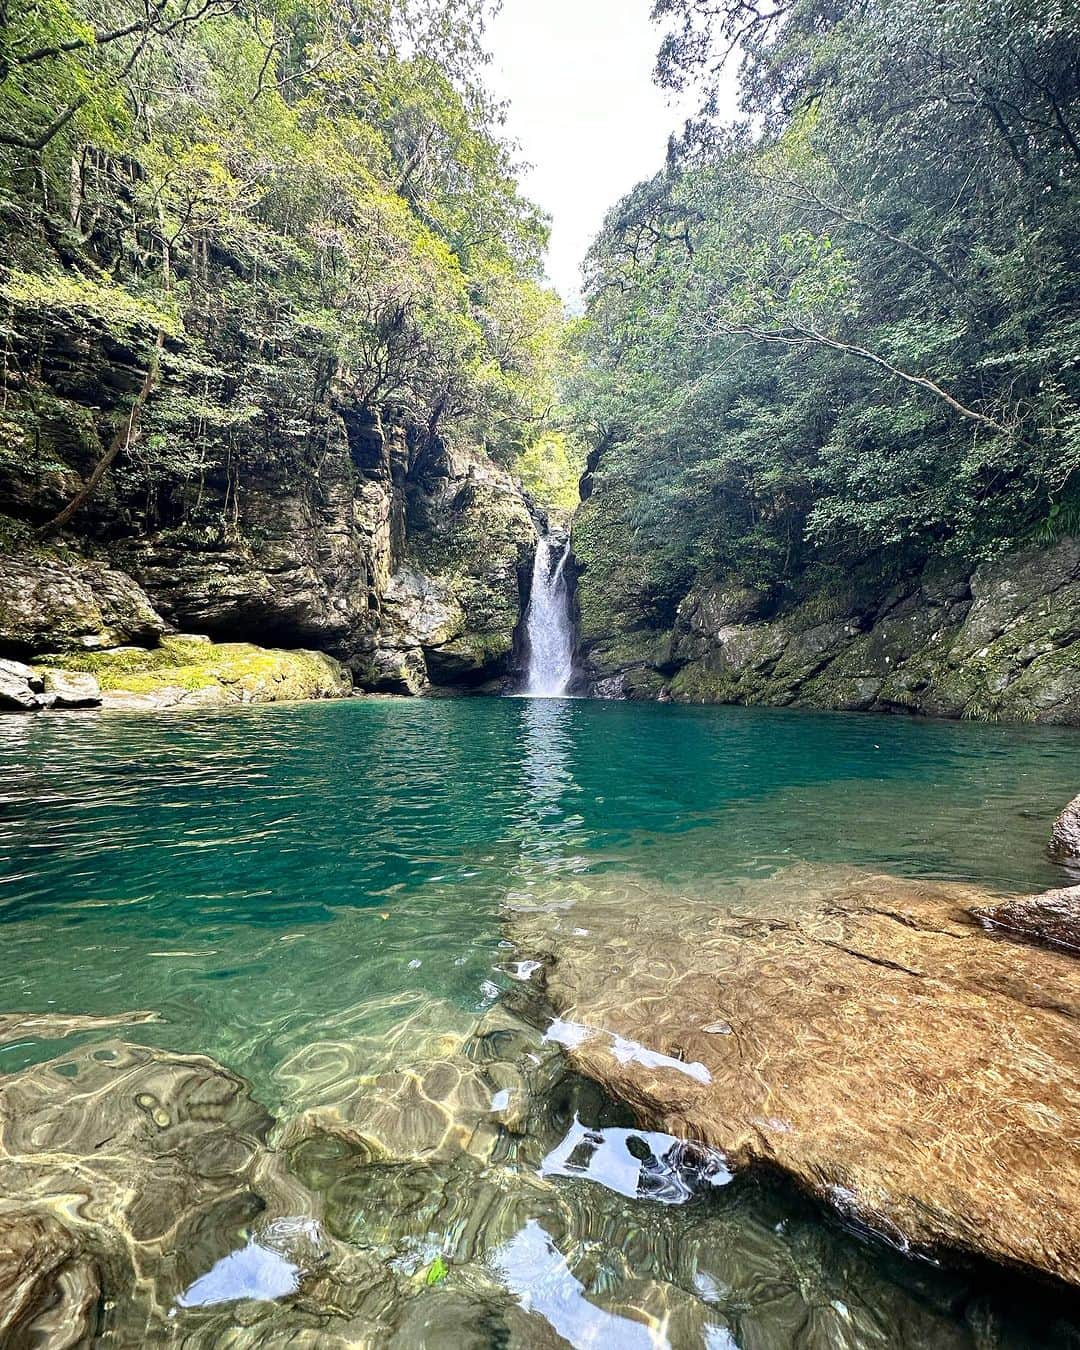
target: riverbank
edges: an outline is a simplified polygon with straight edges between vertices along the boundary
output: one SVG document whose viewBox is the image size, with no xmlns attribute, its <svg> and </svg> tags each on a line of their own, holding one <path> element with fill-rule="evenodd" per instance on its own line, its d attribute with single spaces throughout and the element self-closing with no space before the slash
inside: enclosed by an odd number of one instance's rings
<svg viewBox="0 0 1080 1350">
<path fill-rule="evenodd" d="M 737 577 L 705 579 L 661 609 L 633 589 L 633 560 L 612 549 L 591 502 L 586 504 L 575 532 L 575 546 L 584 565 L 579 585 L 582 662 L 598 695 L 695 703 L 733 703 L 849 711 L 892 712 L 971 720 L 1080 725 L 1080 538 L 1065 538 L 1048 548 L 1019 550 L 972 570 L 949 564 L 930 565 L 919 575 L 899 580 L 847 573 L 783 590 L 758 588 Z"/>
<path fill-rule="evenodd" d="M 31 665 L 10 660 L 0 660 L 0 711 L 29 712 L 94 708 L 150 711 L 350 697 L 353 692 L 352 680 L 344 666 L 320 652 L 270 650 L 243 643 L 214 643 L 204 636 L 175 634 L 162 637 L 154 648 L 132 646 L 61 653 L 54 658 L 45 657 Z"/>
</svg>

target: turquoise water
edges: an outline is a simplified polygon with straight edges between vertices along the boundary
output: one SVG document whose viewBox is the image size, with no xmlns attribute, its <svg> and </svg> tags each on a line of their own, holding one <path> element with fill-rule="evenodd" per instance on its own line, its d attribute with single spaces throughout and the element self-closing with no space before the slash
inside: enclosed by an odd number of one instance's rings
<svg viewBox="0 0 1080 1350">
<path fill-rule="evenodd" d="M 628 873 L 720 903 L 727 885 L 801 861 L 864 864 L 901 874 L 964 879 L 1009 893 L 1061 883 L 1044 850 L 1050 821 L 1077 789 L 1080 734 L 1070 731 L 750 710 L 531 700 L 371 700 L 155 717 L 102 714 L 0 718 L 0 1011 L 112 1016 L 144 1010 L 158 1020 L 123 1030 L 125 1038 L 177 1051 L 202 1051 L 250 1080 L 259 1099 L 282 1117 L 310 1105 L 296 1059 L 325 1041 L 369 1048 L 372 1059 L 410 1017 L 463 1028 L 496 1006 L 508 983 L 500 908 L 507 897 L 542 895 L 561 877 Z M 10 1072 L 95 1039 L 87 1030 L 63 1042 L 21 1033 L 0 1047 L 0 1071 Z M 927 1344 L 976 1344 L 951 1312 Z M 854 1241 L 803 1218 L 818 1245 Z M 748 1204 L 743 1232 L 753 1233 L 765 1200 Z M 900 1332 L 866 1344 L 906 1345 Z M 896 1286 L 880 1266 L 881 1289 Z"/>
</svg>

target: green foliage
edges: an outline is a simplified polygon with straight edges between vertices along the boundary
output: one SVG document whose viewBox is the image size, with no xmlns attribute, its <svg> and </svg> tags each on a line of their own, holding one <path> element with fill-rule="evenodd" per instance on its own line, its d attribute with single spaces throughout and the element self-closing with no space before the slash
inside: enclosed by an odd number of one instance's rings
<svg viewBox="0 0 1080 1350">
<path fill-rule="evenodd" d="M 429 1286 L 437 1285 L 445 1280 L 449 1272 L 449 1268 L 441 1255 L 437 1255 L 427 1269 L 425 1276 L 425 1284 Z"/>
<path fill-rule="evenodd" d="M 539 278 L 547 223 L 518 190 L 511 151 L 500 136 L 499 113 L 479 80 L 487 0 L 254 0 L 160 0 L 11 0 L 0 48 L 0 225 L 8 239 L 0 271 L 0 323 L 14 359 L 2 368 L 7 401 L 29 406 L 48 381 L 55 333 L 77 327 L 89 349 L 124 368 L 106 382 L 135 389 L 159 331 L 169 338 L 139 440 L 115 466 L 123 490 L 156 504 L 162 486 L 229 472 L 253 445 L 297 474 L 314 472 L 304 445 L 321 408 L 358 404 L 413 429 L 419 444 L 454 435 L 482 444 L 508 461 L 533 441 L 550 405 L 561 307 Z"/>
<path fill-rule="evenodd" d="M 578 503 L 578 482 L 581 472 L 580 454 L 564 432 L 550 431 L 537 438 L 515 462 L 514 469 L 526 490 L 540 505 L 573 512 Z"/>
<path fill-rule="evenodd" d="M 1075 259 L 1080 233 L 1080 16 L 1053 0 L 951 0 L 868 5 L 856 0 L 785 0 L 785 4 L 657 0 L 654 13 L 671 27 L 659 59 L 661 75 L 675 87 L 702 81 L 706 111 L 720 57 L 731 43 L 742 56 L 742 122 L 722 130 L 706 115 L 693 123 L 663 170 L 613 209 L 591 253 L 587 314 L 575 337 L 579 359 L 571 395 L 580 435 L 599 453 L 594 492 L 580 523 L 577 545 L 594 559 L 582 594 L 623 549 L 647 585 L 613 592 L 634 614 L 670 612 L 693 573 L 730 573 L 805 594 L 798 580 L 819 562 L 896 577 L 943 553 L 974 562 L 1029 539 L 1046 540 L 1076 530 L 1080 455 L 1080 295 Z"/>
</svg>

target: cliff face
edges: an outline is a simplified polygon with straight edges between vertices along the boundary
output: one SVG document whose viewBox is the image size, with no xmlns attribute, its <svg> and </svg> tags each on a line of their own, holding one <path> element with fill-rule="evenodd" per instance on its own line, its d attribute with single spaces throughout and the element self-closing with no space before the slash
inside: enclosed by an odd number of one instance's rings
<svg viewBox="0 0 1080 1350">
<path fill-rule="evenodd" d="M 856 711 L 904 711 L 951 718 L 1001 719 L 1080 725 L 1080 539 L 1067 538 L 1048 548 L 1014 553 L 972 571 L 932 569 L 906 583 L 868 590 L 853 585 L 847 593 L 813 593 L 798 604 L 725 578 L 699 584 L 688 592 L 670 620 L 623 596 L 620 608 L 606 606 L 596 587 L 602 567 L 586 568 L 579 584 L 582 596 L 582 644 L 596 693 L 609 697 L 669 698 L 685 702 L 745 703 Z M 595 541 L 586 539 L 582 552 L 588 557 Z"/>
<path fill-rule="evenodd" d="M 174 471 L 149 483 L 139 480 L 137 454 L 121 461 L 61 537 L 36 542 L 31 530 L 67 500 L 92 467 L 93 451 L 79 427 L 108 421 L 140 378 L 138 358 L 119 352 L 102 359 L 100 343 L 57 335 L 39 379 L 57 394 L 46 411 L 21 410 L 28 443 L 0 461 L 0 501 L 7 516 L 0 538 L 0 655 L 23 659 L 67 650 L 153 643 L 166 630 L 206 634 L 216 639 L 322 651 L 345 663 L 361 688 L 417 693 L 432 685 L 475 685 L 507 675 L 535 538 L 530 512 L 516 483 L 479 450 L 416 437 L 366 409 L 319 397 L 316 389 L 292 391 L 203 461 L 178 438 Z"/>
</svg>

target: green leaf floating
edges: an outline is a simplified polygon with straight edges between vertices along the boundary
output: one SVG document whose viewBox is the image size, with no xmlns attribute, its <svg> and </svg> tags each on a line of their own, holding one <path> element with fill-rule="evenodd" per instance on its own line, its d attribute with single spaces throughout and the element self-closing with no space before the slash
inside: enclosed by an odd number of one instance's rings
<svg viewBox="0 0 1080 1350">
<path fill-rule="evenodd" d="M 448 1267 L 442 1256 L 440 1255 L 433 1260 L 426 1273 L 425 1280 L 426 1285 L 431 1286 L 435 1285 L 443 1281 L 448 1274 Z"/>
</svg>

